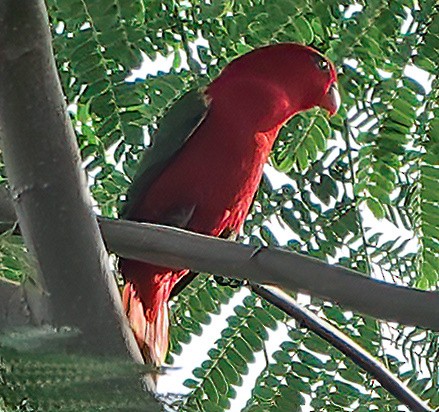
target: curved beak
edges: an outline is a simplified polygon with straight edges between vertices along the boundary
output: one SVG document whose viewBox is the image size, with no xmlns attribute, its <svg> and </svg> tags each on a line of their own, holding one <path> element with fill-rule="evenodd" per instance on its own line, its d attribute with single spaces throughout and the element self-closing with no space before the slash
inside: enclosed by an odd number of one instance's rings
<svg viewBox="0 0 439 412">
<path fill-rule="evenodd" d="M 326 94 L 325 94 L 320 102 L 319 106 L 324 109 L 328 111 L 330 116 L 332 116 L 337 113 L 341 103 L 341 100 L 337 85 L 337 83 L 333 83 L 330 87 Z"/>
</svg>

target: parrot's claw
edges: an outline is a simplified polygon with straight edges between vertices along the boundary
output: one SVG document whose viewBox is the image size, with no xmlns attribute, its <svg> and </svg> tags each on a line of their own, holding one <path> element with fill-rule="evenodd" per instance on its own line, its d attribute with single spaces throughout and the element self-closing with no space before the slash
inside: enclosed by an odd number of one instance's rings
<svg viewBox="0 0 439 412">
<path fill-rule="evenodd" d="M 219 285 L 223 286 L 227 286 L 232 288 L 236 288 L 244 286 L 248 283 L 244 280 L 233 279 L 217 275 L 214 275 L 214 279 Z"/>
</svg>

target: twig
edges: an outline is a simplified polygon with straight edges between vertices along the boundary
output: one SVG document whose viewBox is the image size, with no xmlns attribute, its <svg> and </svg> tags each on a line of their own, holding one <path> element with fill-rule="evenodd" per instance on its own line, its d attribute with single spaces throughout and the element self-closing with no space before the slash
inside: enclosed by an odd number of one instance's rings
<svg viewBox="0 0 439 412">
<path fill-rule="evenodd" d="M 306 327 L 328 342 L 347 356 L 355 363 L 368 372 L 390 393 L 402 403 L 408 406 L 411 410 L 416 412 L 431 411 L 421 399 L 419 398 L 394 375 L 389 371 L 376 359 L 351 339 L 333 326 L 310 311 L 305 308 L 298 305 L 296 301 L 288 295 L 276 287 L 250 284 L 252 291 L 295 319 L 302 325 Z"/>
</svg>

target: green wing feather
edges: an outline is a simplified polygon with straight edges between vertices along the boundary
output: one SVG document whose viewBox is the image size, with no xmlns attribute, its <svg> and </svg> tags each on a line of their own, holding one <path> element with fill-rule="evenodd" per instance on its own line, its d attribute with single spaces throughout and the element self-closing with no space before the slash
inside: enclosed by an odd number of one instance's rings
<svg viewBox="0 0 439 412">
<path fill-rule="evenodd" d="M 152 145 L 145 150 L 137 172 L 129 189 L 127 195 L 127 199 L 123 204 L 120 217 L 129 219 L 133 211 L 150 186 L 158 177 L 179 151 L 189 139 L 207 115 L 209 106 L 206 96 L 203 90 L 197 89 L 189 92 L 182 96 L 169 110 L 162 119 L 159 125 L 159 129 L 152 139 Z"/>
</svg>

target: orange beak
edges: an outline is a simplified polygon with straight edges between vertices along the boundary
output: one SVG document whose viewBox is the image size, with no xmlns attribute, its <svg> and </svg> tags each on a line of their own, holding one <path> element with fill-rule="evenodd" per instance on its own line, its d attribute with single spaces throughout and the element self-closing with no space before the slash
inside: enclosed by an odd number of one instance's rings
<svg viewBox="0 0 439 412">
<path fill-rule="evenodd" d="M 327 92 L 323 97 L 319 105 L 321 108 L 325 109 L 329 112 L 330 116 L 332 116 L 337 113 L 341 103 L 341 100 L 337 85 L 336 83 L 332 83 Z"/>
</svg>

